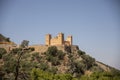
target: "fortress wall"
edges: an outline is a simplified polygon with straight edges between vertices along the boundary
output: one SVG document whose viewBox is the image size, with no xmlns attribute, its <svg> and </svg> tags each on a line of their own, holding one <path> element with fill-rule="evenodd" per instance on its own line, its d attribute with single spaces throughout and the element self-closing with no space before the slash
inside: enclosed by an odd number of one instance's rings
<svg viewBox="0 0 120 80">
<path fill-rule="evenodd" d="M 48 48 L 48 46 L 42 45 L 33 45 L 28 47 L 32 47 L 35 48 L 36 53 L 37 52 L 41 52 L 41 53 L 45 52 Z"/>
<path fill-rule="evenodd" d="M 52 38 L 50 41 L 51 45 L 61 45 L 61 41 L 59 37 L 54 37 L 56 38 Z"/>
<path fill-rule="evenodd" d="M 68 41 L 64 41 L 65 46 L 66 45 L 70 45 L 70 42 Z"/>
<path fill-rule="evenodd" d="M 19 46 L 15 44 L 0 44 L 0 48 L 2 48 L 6 49 L 7 53 L 8 52 L 13 49 L 16 48 L 20 47 Z"/>
<path fill-rule="evenodd" d="M 46 45 L 72 45 L 72 36 L 68 36 L 65 42 L 64 38 L 64 34 L 63 33 L 59 33 L 56 37 L 52 38 L 50 34 L 47 34 L 46 37 L 46 43 L 45 41 Z"/>
<path fill-rule="evenodd" d="M 28 47 L 31 47 L 35 48 L 35 51 L 38 52 L 42 53 L 47 51 L 48 47 L 49 47 L 51 46 L 39 45 L 32 45 Z M 60 50 L 64 51 L 64 46 L 60 45 L 58 45 L 56 46 L 58 50 Z"/>
<path fill-rule="evenodd" d="M 45 36 L 46 41 L 45 42 L 46 45 L 50 45 L 50 41 L 52 37 L 50 36 L 52 35 L 48 34 Z"/>
<path fill-rule="evenodd" d="M 66 40 L 67 41 L 68 41 L 71 46 L 72 44 L 72 36 L 68 36 Z"/>
<path fill-rule="evenodd" d="M 53 45 L 59 44 L 58 41 L 58 39 L 53 38 L 53 40 L 52 38 L 50 42 L 52 46 Z"/>
</svg>

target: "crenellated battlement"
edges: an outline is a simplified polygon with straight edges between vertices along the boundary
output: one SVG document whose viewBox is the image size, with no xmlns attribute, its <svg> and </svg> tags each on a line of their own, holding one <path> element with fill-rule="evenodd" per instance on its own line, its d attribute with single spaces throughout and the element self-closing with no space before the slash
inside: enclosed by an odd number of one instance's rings
<svg viewBox="0 0 120 80">
<path fill-rule="evenodd" d="M 72 45 L 72 36 L 68 36 L 66 40 L 64 40 L 64 34 L 63 33 L 59 33 L 56 37 L 52 38 L 51 34 L 46 34 L 46 38 L 45 36 L 46 39 L 45 44 L 48 45 Z"/>
</svg>

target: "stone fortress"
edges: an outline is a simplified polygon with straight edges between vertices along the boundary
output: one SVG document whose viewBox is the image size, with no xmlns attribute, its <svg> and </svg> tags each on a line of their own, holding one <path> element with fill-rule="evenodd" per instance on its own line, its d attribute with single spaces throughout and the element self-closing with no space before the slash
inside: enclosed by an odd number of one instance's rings
<svg viewBox="0 0 120 80">
<path fill-rule="evenodd" d="M 72 36 L 70 35 L 71 36 L 67 36 L 66 40 L 64 40 L 64 34 L 63 33 L 59 33 L 56 37 L 52 38 L 51 34 L 46 34 L 45 38 L 46 40 L 45 41 L 45 45 L 49 45 L 47 46 L 54 45 L 68 45 L 68 46 L 72 45 Z"/>
<path fill-rule="evenodd" d="M 51 37 L 53 36 L 50 34 L 46 34 L 45 39 L 45 44 L 40 44 L 30 45 L 27 47 L 31 47 L 35 48 L 36 53 L 37 52 L 41 52 L 41 53 L 46 51 L 47 50 L 49 46 L 55 46 L 60 50 L 64 50 L 64 46 L 76 46 L 72 44 L 73 39 L 71 35 L 69 37 L 68 35 L 65 41 L 64 36 L 64 34 L 62 33 L 57 33 L 59 34 L 55 37 Z M 19 48 L 20 46 L 12 42 L 0 42 L 0 48 L 4 48 L 8 51 L 9 51 L 15 48 Z"/>
</svg>

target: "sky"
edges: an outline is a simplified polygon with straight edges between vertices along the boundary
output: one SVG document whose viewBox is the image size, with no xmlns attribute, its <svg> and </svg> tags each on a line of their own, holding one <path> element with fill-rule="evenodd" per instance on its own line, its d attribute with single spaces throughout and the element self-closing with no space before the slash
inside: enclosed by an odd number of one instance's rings
<svg viewBox="0 0 120 80">
<path fill-rule="evenodd" d="M 48 32 L 54 36 L 52 37 L 56 36 L 59 32 L 65 33 L 65 37 L 69 35 L 73 35 L 73 43 L 74 45 L 78 45 L 80 49 L 84 51 L 89 55 L 93 57 L 98 61 L 102 62 L 106 64 L 116 68 L 120 70 L 119 57 L 120 59 L 120 1 L 118 0 L 0 0 L 0 33 L 7 37 L 10 37 L 11 40 L 18 44 L 19 44 L 24 40 L 28 40 L 30 41 L 29 45 L 38 44 L 45 44 L 45 36 Z"/>
</svg>

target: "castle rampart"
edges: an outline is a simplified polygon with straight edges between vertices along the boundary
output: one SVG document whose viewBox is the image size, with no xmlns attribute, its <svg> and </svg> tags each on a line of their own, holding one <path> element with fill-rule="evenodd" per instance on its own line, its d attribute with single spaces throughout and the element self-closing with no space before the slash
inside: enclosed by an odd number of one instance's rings
<svg viewBox="0 0 120 80">
<path fill-rule="evenodd" d="M 59 33 L 56 37 L 52 38 L 51 34 L 47 34 L 45 38 L 46 38 L 45 44 L 48 45 L 72 45 L 72 36 L 68 36 L 66 40 L 64 40 L 64 34 L 63 33 Z"/>
</svg>

